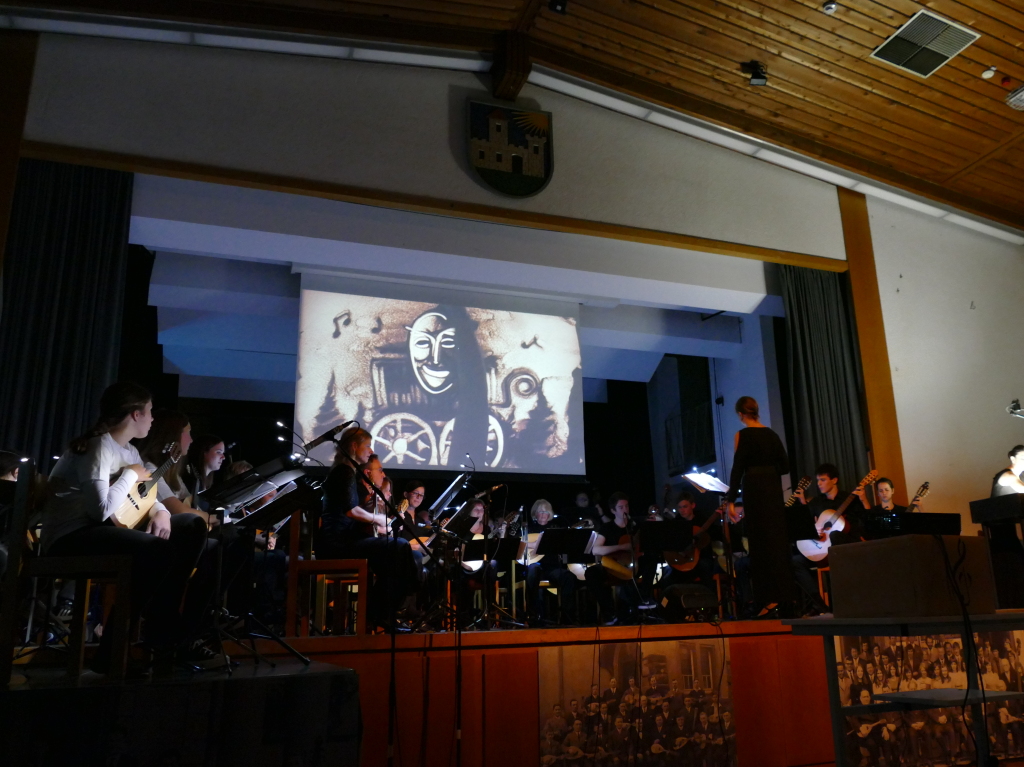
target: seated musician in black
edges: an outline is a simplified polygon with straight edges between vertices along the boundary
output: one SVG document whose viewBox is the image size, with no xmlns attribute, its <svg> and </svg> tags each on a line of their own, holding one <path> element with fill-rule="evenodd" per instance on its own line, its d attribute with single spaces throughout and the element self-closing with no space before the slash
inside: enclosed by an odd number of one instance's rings
<svg viewBox="0 0 1024 767">
<path fill-rule="evenodd" d="M 544 624 L 546 617 L 546 607 L 545 588 L 540 587 L 541 581 L 546 581 L 553 587 L 557 588 L 562 611 L 560 621 L 571 623 L 575 622 L 575 601 L 574 596 L 577 579 L 565 566 L 556 554 L 544 555 L 540 561 L 528 565 L 526 569 L 526 596 L 528 600 L 529 621 L 533 625 Z M 540 541 L 540 536 L 546 529 L 557 529 L 551 504 L 546 499 L 538 499 L 532 506 L 528 528 L 528 557 L 533 558 Z"/>
<path fill-rule="evenodd" d="M 910 510 L 908 507 L 895 504 L 893 500 L 894 484 L 890 478 L 882 477 L 875 482 L 875 492 L 878 502 L 872 506 L 866 487 L 854 490 L 854 494 L 859 497 L 865 510 L 869 514 L 892 513 L 906 513 Z M 920 508 L 920 500 L 915 504 L 915 508 Z"/>
<path fill-rule="evenodd" d="M 840 492 L 838 468 L 832 464 L 826 463 L 819 466 L 815 471 L 818 494 L 808 501 L 803 490 L 794 494 L 799 502 L 809 510 L 816 522 L 823 512 L 839 508 L 847 494 Z M 798 552 L 792 558 L 795 579 L 812 604 L 811 614 L 819 614 L 827 612 L 828 608 L 820 596 L 816 574 L 812 572 L 812 567 L 827 566 L 827 558 L 817 562 L 813 562 Z M 848 511 L 845 517 L 846 529 L 828 534 L 834 546 L 858 540 L 859 519 Z"/>
<path fill-rule="evenodd" d="M 324 494 L 320 528 L 313 539 L 315 552 L 318 559 L 366 559 L 374 575 L 374 583 L 369 592 L 369 612 L 371 621 L 377 626 L 390 626 L 389 616 L 415 590 L 416 576 L 412 551 L 407 541 L 390 537 L 374 537 L 375 532 L 386 532 L 387 518 L 384 513 L 368 511 L 361 506 L 361 483 L 354 468 L 368 462 L 372 453 L 372 435 L 360 428 L 351 428 L 343 434 L 337 445 L 334 464 L 324 483 Z"/>
<path fill-rule="evenodd" d="M 998 601 L 1001 608 L 1013 608 L 1024 607 L 1024 548 L 1017 533 L 1017 520 L 986 522 L 984 528 L 988 539 L 994 571 L 1002 576 L 996 580 Z M 1024 482 L 1019 478 L 1024 471 L 1024 445 L 1016 445 L 1008 453 L 1010 465 L 995 475 L 992 482 L 991 497 L 1020 493 L 1024 495 Z"/>
<path fill-rule="evenodd" d="M 630 541 L 629 500 L 624 493 L 615 493 L 608 499 L 614 519 L 607 523 L 602 524 L 598 530 L 592 552 L 600 562 L 587 568 L 585 576 L 586 583 L 598 602 L 600 613 L 600 621 L 605 625 L 614 625 L 626 617 L 629 607 L 637 604 L 639 595 L 635 581 L 631 579 L 623 572 L 623 577 L 619 578 L 610 574 L 608 570 L 599 560 L 603 557 L 632 550 L 633 545 Z M 618 588 L 619 604 L 619 614 L 616 613 L 612 592 L 613 586 Z M 625 538 L 625 543 L 619 542 Z"/>
</svg>

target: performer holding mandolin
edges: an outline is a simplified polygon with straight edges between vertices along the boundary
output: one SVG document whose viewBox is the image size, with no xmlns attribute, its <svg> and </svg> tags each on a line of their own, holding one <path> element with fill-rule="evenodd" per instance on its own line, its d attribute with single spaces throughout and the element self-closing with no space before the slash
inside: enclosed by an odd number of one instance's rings
<svg viewBox="0 0 1024 767">
<path fill-rule="evenodd" d="M 145 642 L 159 656 L 162 663 L 171 661 L 180 616 L 179 607 L 187 581 L 197 561 L 205 541 L 206 523 L 195 514 L 178 514 L 172 518 L 165 506 L 152 496 L 152 505 L 142 531 L 114 525 L 114 516 L 151 476 L 131 440 L 146 438 L 152 423 L 152 397 L 146 389 L 133 383 L 115 383 L 105 390 L 100 401 L 100 418 L 90 431 L 74 440 L 56 464 L 49 478 L 49 497 L 43 512 L 42 554 L 55 556 L 128 555 L 132 557 L 131 608 L 133 619 L 146 611 Z M 111 646 L 105 633 L 93 663 L 93 670 L 104 674 L 109 668 Z"/>
</svg>

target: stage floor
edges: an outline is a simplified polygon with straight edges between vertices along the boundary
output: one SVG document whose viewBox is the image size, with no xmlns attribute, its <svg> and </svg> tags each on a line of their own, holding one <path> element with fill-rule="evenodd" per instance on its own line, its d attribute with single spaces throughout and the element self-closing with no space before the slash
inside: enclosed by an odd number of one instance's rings
<svg viewBox="0 0 1024 767">
<path fill-rule="evenodd" d="M 0 742 L 4 743 L 4 764 L 62 767 L 69 765 L 152 765 L 162 767 L 279 767 L 283 765 L 355 765 L 360 761 L 361 720 L 358 676 L 353 670 L 317 661 L 307 667 L 297 661 L 283 660 L 274 668 L 245 661 L 230 675 L 223 671 L 178 674 L 168 678 L 131 680 L 116 684 L 90 672 L 75 680 L 68 680 L 59 669 L 28 669 L 25 682 L 0 693 Z"/>
</svg>

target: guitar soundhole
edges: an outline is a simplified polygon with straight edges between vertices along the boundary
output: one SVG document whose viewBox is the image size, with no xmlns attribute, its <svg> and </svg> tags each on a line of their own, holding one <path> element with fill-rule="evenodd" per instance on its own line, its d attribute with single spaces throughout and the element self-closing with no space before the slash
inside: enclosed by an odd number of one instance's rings
<svg viewBox="0 0 1024 767">
<path fill-rule="evenodd" d="M 144 482 L 138 485 L 138 493 L 141 498 L 146 498 L 148 494 L 148 490 Z"/>
</svg>

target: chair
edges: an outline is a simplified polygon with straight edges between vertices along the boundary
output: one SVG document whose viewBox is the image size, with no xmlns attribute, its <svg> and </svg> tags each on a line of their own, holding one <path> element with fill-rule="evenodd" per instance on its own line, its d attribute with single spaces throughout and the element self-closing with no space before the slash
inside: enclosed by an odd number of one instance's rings
<svg viewBox="0 0 1024 767">
<path fill-rule="evenodd" d="M 110 632 L 112 647 L 110 678 L 116 680 L 124 679 L 129 649 L 131 575 L 131 556 L 115 556 L 37 557 L 28 545 L 29 520 L 36 477 L 33 463 L 29 460 L 20 466 L 7 541 L 9 552 L 8 567 L 0 588 L 2 596 L 0 616 L 0 685 L 8 686 L 12 677 L 19 598 L 33 578 L 52 578 L 73 579 L 76 583 L 74 610 L 69 638 L 67 674 L 77 678 L 83 671 L 89 595 L 94 580 L 112 580 L 116 586 L 116 595 L 110 616 L 105 622 L 105 630 Z"/>
<path fill-rule="evenodd" d="M 314 624 L 322 630 L 325 624 L 327 583 L 332 582 L 350 587 L 354 585 L 357 591 L 356 634 L 370 634 L 372 629 L 369 622 L 367 608 L 369 585 L 368 562 L 364 559 L 353 559 L 315 560 L 310 558 L 308 550 L 306 559 L 300 559 L 299 554 L 302 510 L 297 508 L 291 515 L 289 537 L 289 560 L 285 614 L 285 637 L 308 636 L 311 617 L 308 612 L 308 599 L 301 600 L 307 607 L 299 610 L 300 578 L 316 577 L 316 600 L 312 618 Z M 303 593 L 309 595 L 309 588 L 303 588 Z"/>
</svg>

